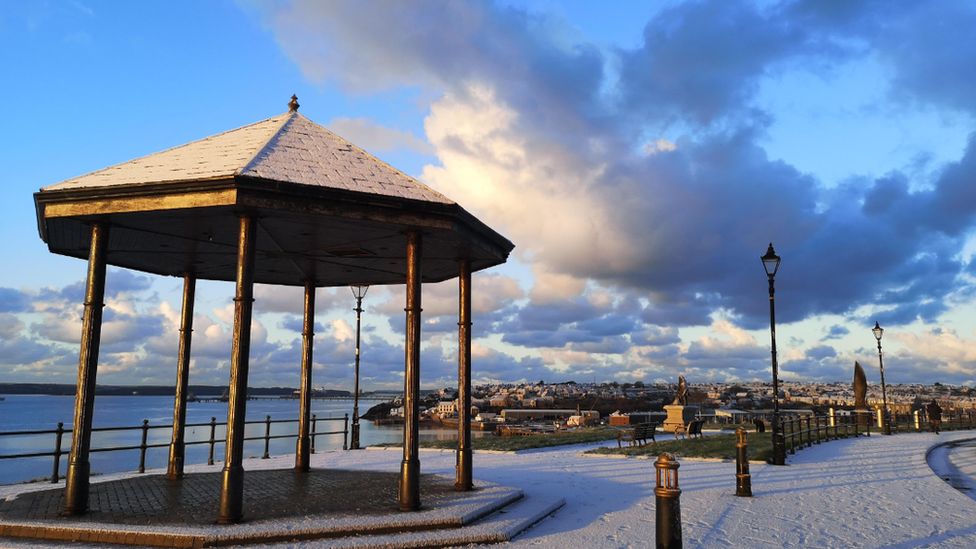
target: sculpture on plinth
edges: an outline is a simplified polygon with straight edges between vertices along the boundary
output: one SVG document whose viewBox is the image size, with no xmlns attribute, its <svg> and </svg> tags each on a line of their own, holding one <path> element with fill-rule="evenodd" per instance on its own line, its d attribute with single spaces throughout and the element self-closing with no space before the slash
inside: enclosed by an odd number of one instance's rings
<svg viewBox="0 0 976 549">
<path fill-rule="evenodd" d="M 870 422 L 870 411 L 866 402 L 867 383 L 864 371 L 859 362 L 855 361 L 854 369 L 853 390 L 855 398 L 854 411 L 856 422 L 859 428 L 867 428 Z"/>
<path fill-rule="evenodd" d="M 856 360 L 854 368 L 853 390 L 855 398 L 855 410 L 867 410 L 866 396 L 867 386 L 866 377 L 863 368 Z"/>
<path fill-rule="evenodd" d="M 671 405 L 687 405 L 687 386 L 685 377 L 683 375 L 679 375 L 678 382 L 678 386 L 676 394 L 674 399 Z"/>
<path fill-rule="evenodd" d="M 698 406 L 688 406 L 688 392 L 686 380 L 684 376 L 680 375 L 678 381 L 678 388 L 673 402 L 669 405 L 663 407 L 667 411 L 668 415 L 664 422 L 663 427 L 664 431 L 679 434 L 684 433 L 687 425 L 694 420 L 698 412 Z"/>
</svg>

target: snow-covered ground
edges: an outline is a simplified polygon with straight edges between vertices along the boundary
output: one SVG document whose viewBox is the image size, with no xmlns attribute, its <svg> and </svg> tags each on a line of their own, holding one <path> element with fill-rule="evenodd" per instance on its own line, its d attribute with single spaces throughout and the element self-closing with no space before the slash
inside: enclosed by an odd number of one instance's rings
<svg viewBox="0 0 976 549">
<path fill-rule="evenodd" d="M 976 437 L 974 431 L 937 434 L 919 433 L 833 441 L 800 451 L 783 468 L 751 463 L 753 498 L 735 498 L 734 462 L 683 460 L 679 469 L 684 547 L 899 547 L 976 547 L 976 501 L 953 488 L 925 463 L 927 450 L 942 442 Z M 582 451 L 599 443 L 510 454 L 475 453 L 475 478 L 522 488 L 527 497 L 563 497 L 568 503 L 559 511 L 516 538 L 510 545 L 577 549 L 595 547 L 647 547 L 655 542 L 655 526 L 652 460 L 644 459 L 582 456 Z M 313 466 L 398 471 L 401 451 L 376 449 L 359 452 L 332 452 L 313 455 Z M 421 451 L 422 471 L 453 475 L 455 454 L 449 451 Z M 953 468 L 976 476 L 976 446 L 952 451 Z M 267 460 L 247 460 L 246 468 L 290 467 L 289 456 Z M 211 470 L 197 465 L 194 470 Z"/>
</svg>

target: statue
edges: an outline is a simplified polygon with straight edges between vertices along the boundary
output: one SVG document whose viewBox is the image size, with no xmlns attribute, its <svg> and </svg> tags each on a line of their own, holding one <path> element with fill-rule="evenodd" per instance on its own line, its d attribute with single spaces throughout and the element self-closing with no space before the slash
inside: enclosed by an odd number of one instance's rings
<svg viewBox="0 0 976 549">
<path fill-rule="evenodd" d="M 671 405 L 680 405 L 682 406 L 687 405 L 687 386 L 685 378 L 683 375 L 679 375 L 677 392 L 674 400 Z"/>
<path fill-rule="evenodd" d="M 860 364 L 856 360 L 854 370 L 853 389 L 855 397 L 855 410 L 864 410 L 868 409 L 866 399 L 867 386 L 866 377 L 864 371 Z"/>
<path fill-rule="evenodd" d="M 684 376 L 680 375 L 678 379 L 677 391 L 673 403 L 663 406 L 668 415 L 663 424 L 663 428 L 665 432 L 674 433 L 685 433 L 690 422 L 694 420 L 699 408 L 698 406 L 688 406 L 688 390 L 686 381 Z"/>
</svg>

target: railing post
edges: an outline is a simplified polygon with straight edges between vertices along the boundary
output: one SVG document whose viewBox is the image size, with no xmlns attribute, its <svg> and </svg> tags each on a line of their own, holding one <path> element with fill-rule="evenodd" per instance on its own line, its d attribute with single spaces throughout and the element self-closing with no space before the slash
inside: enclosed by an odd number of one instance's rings
<svg viewBox="0 0 976 549">
<path fill-rule="evenodd" d="M 270 415 L 267 415 L 265 422 L 264 448 L 264 453 L 261 459 L 269 459 L 270 456 L 269 451 L 270 431 L 271 427 L 271 420 Z"/>
<path fill-rule="evenodd" d="M 147 447 L 148 426 L 149 420 L 144 418 L 141 429 L 140 458 L 138 471 L 140 474 L 145 472 L 145 459 Z"/>
<path fill-rule="evenodd" d="M 795 430 L 793 426 L 792 419 L 784 422 L 784 441 L 788 440 L 788 451 L 791 455 L 795 453 Z M 786 425 L 789 425 L 789 436 L 787 439 L 786 432 Z"/>
<path fill-rule="evenodd" d="M 655 489 L 656 503 L 656 548 L 661 549 L 678 549 L 682 548 L 680 506 L 680 492 L 677 471 L 680 465 L 672 455 L 665 453 L 660 455 L 654 464 L 656 469 L 656 485 Z"/>
<path fill-rule="evenodd" d="M 64 431 L 63 426 L 63 422 L 58 422 L 56 430 L 55 450 L 54 453 L 53 467 L 51 479 L 51 483 L 57 483 L 59 478 L 60 464 L 60 459 L 62 452 L 62 440 Z"/>
<path fill-rule="evenodd" d="M 349 422 L 349 416 L 347 412 L 344 416 L 343 446 L 343 450 L 348 450 L 348 444 Z"/>
<path fill-rule="evenodd" d="M 799 446 L 802 447 L 802 427 L 799 422 L 799 418 L 794 417 L 789 419 L 791 428 L 791 453 L 795 454 Z"/>
<path fill-rule="evenodd" d="M 317 423 L 317 418 L 316 414 L 312 414 L 311 419 L 310 444 L 310 453 L 313 454 L 315 453 L 316 425 Z"/>
<path fill-rule="evenodd" d="M 209 447 L 208 461 L 207 464 L 210 465 L 214 465 L 214 454 L 215 440 L 216 418 L 211 416 L 210 428 Z"/>
<path fill-rule="evenodd" d="M 816 434 L 816 438 L 815 443 L 820 445 L 821 441 L 820 427 L 821 425 L 819 416 L 814 416 L 815 430 Z"/>
<path fill-rule="evenodd" d="M 736 431 L 737 440 L 736 445 L 737 450 L 736 467 L 736 496 L 743 497 L 752 497 L 751 484 L 751 476 L 749 470 L 746 431 L 740 427 Z"/>
</svg>

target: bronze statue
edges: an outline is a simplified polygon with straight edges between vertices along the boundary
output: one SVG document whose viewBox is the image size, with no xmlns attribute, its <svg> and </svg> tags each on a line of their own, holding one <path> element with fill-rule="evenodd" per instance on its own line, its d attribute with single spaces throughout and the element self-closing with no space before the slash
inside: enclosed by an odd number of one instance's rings
<svg viewBox="0 0 976 549">
<path fill-rule="evenodd" d="M 672 405 L 687 405 L 687 386 L 685 378 L 683 375 L 679 375 L 678 385 L 677 392 Z"/>
<path fill-rule="evenodd" d="M 855 397 L 855 410 L 863 410 L 867 409 L 866 397 L 867 387 L 866 377 L 863 369 L 860 364 L 856 360 L 854 370 L 853 389 Z"/>
</svg>

